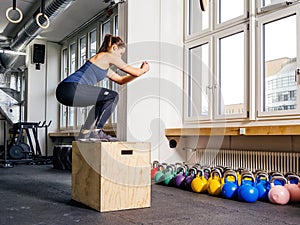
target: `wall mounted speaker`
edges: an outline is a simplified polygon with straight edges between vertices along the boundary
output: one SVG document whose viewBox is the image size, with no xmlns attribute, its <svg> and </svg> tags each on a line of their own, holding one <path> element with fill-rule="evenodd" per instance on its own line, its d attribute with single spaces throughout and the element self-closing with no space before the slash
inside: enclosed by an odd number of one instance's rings
<svg viewBox="0 0 300 225">
<path fill-rule="evenodd" d="M 45 60 L 45 45 L 39 44 L 34 44 L 33 46 L 33 50 L 32 63 L 39 64 L 44 64 Z"/>
</svg>

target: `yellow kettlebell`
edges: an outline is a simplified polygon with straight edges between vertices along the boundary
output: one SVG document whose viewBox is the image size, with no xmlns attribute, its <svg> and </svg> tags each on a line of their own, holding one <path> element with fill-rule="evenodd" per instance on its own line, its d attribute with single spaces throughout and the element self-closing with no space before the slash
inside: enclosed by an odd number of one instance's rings
<svg viewBox="0 0 300 225">
<path fill-rule="evenodd" d="M 224 185 L 226 181 L 225 182 L 225 178 L 226 176 L 226 180 L 229 182 L 234 182 L 238 179 L 235 179 L 238 177 L 234 176 L 235 174 L 236 176 L 236 172 L 232 169 L 229 169 L 225 171 L 222 178 L 221 177 L 221 182 L 222 186 Z M 233 173 L 234 175 L 232 175 Z"/>
<path fill-rule="evenodd" d="M 209 180 L 208 189 L 208 193 L 211 195 L 216 196 L 220 195 L 222 188 L 221 180 L 222 176 L 221 171 L 218 169 L 214 169 L 211 173 L 210 182 Z"/>
<path fill-rule="evenodd" d="M 207 191 L 208 185 L 208 181 L 205 179 L 203 170 L 202 169 L 198 169 L 197 171 L 197 175 L 196 176 L 193 180 L 191 184 L 191 189 L 192 187 L 193 192 L 199 193 Z"/>
<path fill-rule="evenodd" d="M 242 182 L 242 177 L 244 174 L 253 175 L 252 172 L 249 171 L 249 170 L 241 168 L 240 168 L 236 171 L 238 180 L 238 185 L 240 186 Z M 244 178 L 247 180 L 249 180 L 249 178 Z"/>
</svg>

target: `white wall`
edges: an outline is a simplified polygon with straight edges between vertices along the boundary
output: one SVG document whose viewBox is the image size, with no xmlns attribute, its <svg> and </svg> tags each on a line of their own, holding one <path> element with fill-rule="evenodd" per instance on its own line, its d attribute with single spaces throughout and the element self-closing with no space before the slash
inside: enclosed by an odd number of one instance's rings
<svg viewBox="0 0 300 225">
<path fill-rule="evenodd" d="M 27 60 L 26 64 L 28 69 L 27 80 L 27 88 L 26 86 L 27 94 L 27 103 L 26 101 L 27 108 L 26 121 L 33 122 L 46 121 L 47 123 L 52 119 L 52 123 L 48 129 L 49 132 L 56 131 L 58 127 L 59 117 L 59 111 L 55 96 L 55 89 L 59 81 L 60 73 L 60 47 L 58 44 L 46 42 L 42 40 L 36 40 L 27 47 L 27 52 L 30 56 Z M 45 64 L 40 64 L 40 70 L 36 70 L 35 65 L 31 63 L 32 49 L 33 44 L 42 44 L 46 45 L 45 60 Z M 42 150 L 42 154 L 45 154 L 45 139 L 46 137 L 44 129 L 39 129 L 39 140 Z M 49 140 L 48 152 L 51 154 L 53 149 Z"/>
<path fill-rule="evenodd" d="M 183 10 L 184 5 L 182 0 L 153 0 L 149 1 L 145 0 L 130 0 L 128 3 L 128 34 L 127 38 L 128 48 L 128 63 L 134 66 L 140 66 L 143 60 L 147 60 L 151 68 L 149 72 L 128 85 L 127 92 L 127 141 L 150 141 L 152 148 L 151 156 L 153 160 L 157 160 L 166 162 L 185 161 L 185 153 L 180 151 L 176 151 L 168 147 L 168 142 L 164 134 L 165 127 L 181 127 L 182 119 L 182 96 L 183 74 Z"/>
</svg>

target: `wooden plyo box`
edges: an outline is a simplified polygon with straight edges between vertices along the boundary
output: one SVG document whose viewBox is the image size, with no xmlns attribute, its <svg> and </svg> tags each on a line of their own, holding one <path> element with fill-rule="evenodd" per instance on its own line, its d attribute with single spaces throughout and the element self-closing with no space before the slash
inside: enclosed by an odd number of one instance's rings
<svg viewBox="0 0 300 225">
<path fill-rule="evenodd" d="M 74 141 L 72 144 L 72 199 L 82 203 L 100 212 L 139 208 L 151 207 L 151 179 L 150 175 L 151 171 L 150 154 L 150 143 L 140 142 L 82 142 Z"/>
</svg>

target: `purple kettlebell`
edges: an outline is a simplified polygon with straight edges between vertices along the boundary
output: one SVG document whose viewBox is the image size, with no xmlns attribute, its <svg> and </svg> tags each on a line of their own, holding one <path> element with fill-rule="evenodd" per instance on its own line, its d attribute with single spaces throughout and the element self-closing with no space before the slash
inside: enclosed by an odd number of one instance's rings
<svg viewBox="0 0 300 225">
<path fill-rule="evenodd" d="M 180 187 L 186 176 L 186 166 L 181 166 L 183 167 L 179 167 L 177 171 L 177 175 L 175 177 L 175 185 L 176 187 Z"/>
<path fill-rule="evenodd" d="M 182 185 L 185 190 L 192 191 L 191 184 L 191 183 L 195 177 L 197 173 L 197 169 L 193 167 L 191 168 L 190 168 L 188 172 L 188 176 L 186 177 L 185 178 L 182 184 Z"/>
</svg>

